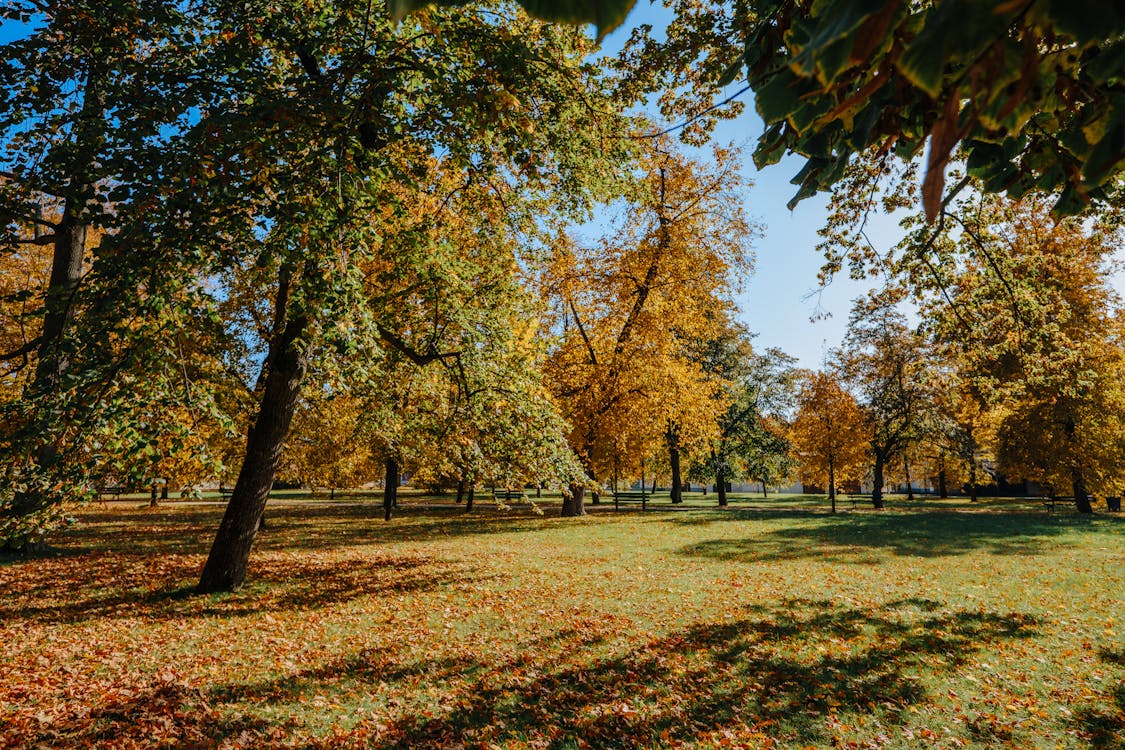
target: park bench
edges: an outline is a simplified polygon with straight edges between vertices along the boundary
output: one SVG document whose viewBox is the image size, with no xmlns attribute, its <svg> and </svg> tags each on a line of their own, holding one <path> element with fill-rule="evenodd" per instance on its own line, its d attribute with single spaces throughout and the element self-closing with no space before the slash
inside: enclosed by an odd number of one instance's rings
<svg viewBox="0 0 1125 750">
<path fill-rule="evenodd" d="M 494 501 L 498 504 L 510 504 L 514 498 L 517 501 L 522 501 L 524 497 L 522 490 L 514 490 L 503 488 L 493 488 L 492 493 Z"/>
<path fill-rule="evenodd" d="M 117 501 L 123 493 L 124 495 L 128 490 L 125 486 L 119 485 L 105 485 L 99 489 L 99 498 L 106 495 L 112 495 Z"/>
<path fill-rule="evenodd" d="M 619 510 L 619 504 L 622 502 L 640 502 L 642 505 L 642 510 L 647 510 L 647 501 L 650 496 L 648 492 L 642 490 L 640 491 L 619 491 L 613 493 L 614 501 L 615 511 Z"/>
<path fill-rule="evenodd" d="M 1107 511 L 1112 512 L 1121 512 L 1121 498 L 1118 496 L 1106 496 Z"/>
<path fill-rule="evenodd" d="M 218 489 L 221 498 L 228 498 L 233 495 L 234 489 L 225 487 L 221 487 Z"/>
<path fill-rule="evenodd" d="M 857 504 L 861 501 L 867 503 L 872 501 L 872 493 L 849 493 L 844 496 L 851 502 L 851 506 L 853 510 L 857 508 Z"/>
<path fill-rule="evenodd" d="M 1073 505 L 1075 500 L 1074 496 L 1052 496 L 1040 502 L 1046 508 L 1049 513 L 1054 512 L 1059 506 L 1064 509 L 1069 505 Z M 1089 499 L 1092 501 L 1092 497 Z"/>
</svg>

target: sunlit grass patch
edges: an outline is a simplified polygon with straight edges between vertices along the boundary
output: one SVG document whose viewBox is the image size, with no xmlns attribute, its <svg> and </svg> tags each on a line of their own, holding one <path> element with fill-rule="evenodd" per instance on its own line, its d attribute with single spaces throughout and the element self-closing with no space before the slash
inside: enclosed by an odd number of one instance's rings
<svg viewBox="0 0 1125 750">
<path fill-rule="evenodd" d="M 248 587 L 232 595 L 190 595 L 221 508 L 173 504 L 151 512 L 132 505 L 88 510 L 51 557 L 0 565 L 0 746 L 180 746 L 547 747 L 1122 747 L 1125 742 L 1125 524 L 1108 515 L 916 510 L 827 514 L 820 508 L 758 506 L 664 512 L 601 512 L 582 519 L 561 519 L 519 508 L 507 511 L 403 508 L 400 518 L 385 524 L 374 502 L 274 504 L 254 555 Z"/>
</svg>

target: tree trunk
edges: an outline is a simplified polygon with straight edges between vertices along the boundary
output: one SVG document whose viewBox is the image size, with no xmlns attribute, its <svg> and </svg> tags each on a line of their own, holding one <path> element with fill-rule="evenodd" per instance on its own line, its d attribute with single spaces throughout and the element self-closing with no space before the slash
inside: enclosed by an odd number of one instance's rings
<svg viewBox="0 0 1125 750">
<path fill-rule="evenodd" d="M 939 470 L 937 480 L 939 497 L 943 499 L 948 498 L 948 493 L 945 467 Z"/>
<path fill-rule="evenodd" d="M 1084 514 L 1091 514 L 1093 511 L 1090 501 L 1084 476 L 1079 469 L 1072 469 L 1072 485 L 1077 511 Z"/>
<path fill-rule="evenodd" d="M 585 515 L 584 500 L 586 488 L 584 484 L 576 483 L 570 485 L 569 492 L 563 492 L 563 501 L 561 513 L 561 517 L 575 517 Z"/>
<path fill-rule="evenodd" d="M 104 123 L 104 108 L 100 86 L 103 73 L 92 62 L 86 78 L 82 109 L 74 130 L 72 140 L 75 158 L 63 201 L 62 216 L 53 230 L 54 237 L 51 267 L 43 312 L 43 322 L 36 353 L 38 359 L 29 393 L 34 398 L 48 397 L 56 393 L 70 363 L 62 344 L 74 318 L 73 300 L 81 280 L 89 217 L 89 204 L 95 194 L 93 171 L 96 167 L 97 155 Z M 55 501 L 50 493 L 31 490 L 15 493 L 6 515 L 12 518 L 23 518 L 42 510 Z M 45 441 L 35 448 L 35 464 L 49 472 L 60 461 L 59 448 L 49 433 Z M 8 538 L 3 548 L 26 551 L 44 546 L 42 542 L 33 545 L 27 538 Z"/>
<path fill-rule="evenodd" d="M 674 426 L 670 426 L 665 434 L 668 448 L 671 471 L 671 502 L 674 504 L 679 504 L 683 502 L 682 493 L 682 484 L 680 458 L 680 452 L 677 431 Z"/>
<path fill-rule="evenodd" d="M 276 472 L 284 442 L 288 434 L 308 365 L 306 350 L 298 343 L 310 324 L 308 317 L 300 316 L 287 321 L 280 335 L 271 342 L 263 393 L 257 418 L 248 435 L 246 453 L 230 499 L 196 589 L 200 593 L 238 590 L 244 583 L 251 550 Z"/>
<path fill-rule="evenodd" d="M 150 507 L 157 507 L 158 503 L 158 491 L 156 483 L 152 483 L 150 491 Z"/>
<path fill-rule="evenodd" d="M 874 509 L 884 509 L 883 494 L 884 472 L 884 458 L 881 452 L 876 451 L 875 455 L 873 471 L 873 481 L 872 500 Z"/>
<path fill-rule="evenodd" d="M 397 507 L 397 496 L 400 479 L 400 468 L 397 460 L 393 457 L 388 457 L 385 462 L 385 481 L 383 503 L 385 521 L 390 521 L 392 517 L 392 510 Z"/>
<path fill-rule="evenodd" d="M 160 496 L 161 500 L 169 500 L 169 487 L 170 481 L 166 480 L 163 484 L 161 488 L 161 492 Z"/>
<path fill-rule="evenodd" d="M 834 515 L 837 511 L 836 496 L 836 484 L 834 462 L 834 457 L 830 452 L 829 459 L 828 492 L 831 506 L 831 511 Z"/>
<path fill-rule="evenodd" d="M 465 511 L 466 513 L 470 512 L 473 508 L 475 493 L 475 483 L 470 483 L 468 487 Z"/>
<path fill-rule="evenodd" d="M 726 483 L 725 475 L 721 467 L 716 467 L 716 489 L 718 496 L 718 505 L 721 507 L 726 507 L 728 503 L 726 488 L 727 484 Z"/>
<path fill-rule="evenodd" d="M 768 492 L 766 483 L 763 479 L 762 484 L 762 493 L 764 498 L 768 498 Z"/>
<path fill-rule="evenodd" d="M 464 499 L 465 489 L 465 480 L 463 477 L 458 480 L 456 495 L 456 503 L 458 504 L 462 503 Z"/>
<path fill-rule="evenodd" d="M 977 474 L 975 460 L 970 463 L 969 480 L 970 500 L 974 503 L 978 501 L 976 475 Z"/>
<path fill-rule="evenodd" d="M 912 481 L 908 459 L 903 455 L 903 463 L 907 489 L 907 498 L 908 502 L 914 502 L 914 495 L 912 485 Z"/>
</svg>

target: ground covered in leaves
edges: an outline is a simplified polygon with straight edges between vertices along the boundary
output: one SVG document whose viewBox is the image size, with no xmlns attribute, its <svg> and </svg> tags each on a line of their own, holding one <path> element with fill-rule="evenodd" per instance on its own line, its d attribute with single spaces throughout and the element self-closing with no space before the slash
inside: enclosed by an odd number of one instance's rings
<svg viewBox="0 0 1125 750">
<path fill-rule="evenodd" d="M 222 508 L 173 503 L 152 511 L 127 502 L 85 510 L 48 558 L 0 562 L 0 747 L 261 747 L 482 748 L 681 747 L 823 748 L 1006 747 L 1125 748 L 1125 519 L 1100 513 L 1092 518 L 1034 510 L 911 508 L 829 514 L 809 506 L 596 513 L 580 520 L 480 507 L 471 515 L 436 507 L 405 509 L 389 524 L 371 502 L 284 502 L 272 508 L 253 558 L 250 584 L 235 595 L 195 596 L 191 591 Z"/>
</svg>

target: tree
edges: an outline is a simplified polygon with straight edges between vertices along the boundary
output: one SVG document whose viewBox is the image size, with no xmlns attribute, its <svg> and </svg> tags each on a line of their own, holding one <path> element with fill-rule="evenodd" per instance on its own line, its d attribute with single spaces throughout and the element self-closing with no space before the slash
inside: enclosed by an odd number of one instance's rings
<svg viewBox="0 0 1125 750">
<path fill-rule="evenodd" d="M 856 400 L 842 388 L 836 378 L 829 372 L 820 371 L 805 374 L 797 395 L 798 410 L 791 428 L 791 434 L 799 462 L 798 470 L 803 481 L 826 487 L 833 512 L 836 512 L 836 491 L 839 483 L 862 480 L 869 443 L 869 428 Z"/>
<path fill-rule="evenodd" d="M 842 375 L 858 395 L 859 404 L 866 418 L 872 460 L 872 499 L 875 509 L 883 508 L 883 490 L 885 474 L 895 458 L 905 458 L 907 449 L 918 441 L 930 395 L 926 390 L 925 353 L 921 341 L 909 327 L 895 305 L 903 291 L 886 289 L 858 301 L 853 311 L 840 357 Z"/>
<path fill-rule="evenodd" d="M 35 331 L 15 348 L 0 352 L 2 361 L 23 361 L 29 374 L 17 399 L 5 402 L 4 481 L 0 487 L 5 545 L 19 550 L 50 528 L 52 508 L 61 502 L 89 494 L 90 468 L 101 459 L 87 448 L 113 436 L 93 436 L 100 424 L 134 425 L 148 404 L 184 400 L 172 373 L 161 365 L 168 351 L 161 345 L 136 345 L 143 336 L 155 336 L 167 343 L 175 315 L 163 307 L 180 291 L 179 283 L 148 275 L 140 286 L 130 243 L 146 233 L 129 231 L 143 211 L 133 189 L 140 183 L 150 184 L 167 163 L 167 147 L 178 136 L 181 117 L 207 102 L 210 77 L 184 75 L 198 57 L 192 4 L 112 2 L 15 2 L 4 5 L 0 18 L 15 31 L 0 65 L 0 129 L 5 146 L 0 168 L 0 254 L 43 247 L 51 249 L 48 278 L 18 291 L 26 305 L 23 331 Z M 119 379 L 147 370 L 142 388 L 121 388 Z"/>
<path fill-rule="evenodd" d="M 691 472 L 705 482 L 710 478 L 715 482 L 720 507 L 727 505 L 726 484 L 743 476 L 763 482 L 763 493 L 766 485 L 775 483 L 790 475 L 793 465 L 787 422 L 794 400 L 796 381 L 793 359 L 775 347 L 756 353 L 751 345 L 752 335 L 742 325 L 732 324 L 724 328 L 718 336 L 704 343 L 698 356 L 706 369 L 719 377 L 728 407 L 718 418 L 717 433 Z"/>
<path fill-rule="evenodd" d="M 1120 457 L 1125 441 L 1125 393 L 1121 388 L 1123 360 L 1117 298 L 1106 281 L 1105 263 L 1121 240 L 1114 215 L 1095 222 L 1051 218 L 1048 199 L 1029 196 L 1018 202 L 986 197 L 967 197 L 956 209 L 959 231 L 934 242 L 934 249 L 954 271 L 949 289 L 930 289 L 939 340 L 958 349 L 961 372 L 978 384 L 996 417 L 996 454 L 1002 470 L 1042 483 L 1054 491 L 1069 486 L 1080 511 L 1090 513 L 1089 492 L 1114 492 L 1121 481 Z"/>
<path fill-rule="evenodd" d="M 262 374 L 259 407 L 248 437 L 246 456 L 199 585 L 200 591 L 230 590 L 242 584 L 254 534 L 313 355 L 338 349 L 395 350 L 420 365 L 452 359 L 454 355 L 396 322 L 394 295 L 371 299 L 362 276 L 375 263 L 401 278 L 438 271 L 427 236 L 411 231 L 408 185 L 430 183 L 437 163 L 464 186 L 499 190 L 503 200 L 517 199 L 508 222 L 517 231 L 522 200 L 551 195 L 557 212 L 582 211 L 589 187 L 606 177 L 600 159 L 614 159 L 616 144 L 603 140 L 601 127 L 616 116 L 598 90 L 593 70 L 579 62 L 589 43 L 582 35 L 513 18 L 474 12 L 424 11 L 397 26 L 364 2 L 298 3 L 281 14 L 251 5 L 231 7 L 229 23 L 248 34 L 238 89 L 232 92 L 232 107 L 195 127 L 199 146 L 213 153 L 209 188 L 235 202 L 227 213 L 242 217 L 242 225 L 231 230 L 223 258 L 235 257 L 269 269 L 275 280 L 271 334 Z M 481 259 L 510 269 L 511 258 Z"/>
<path fill-rule="evenodd" d="M 714 380 L 689 354 L 695 342 L 709 338 L 724 323 L 732 276 L 749 268 L 749 245 L 753 230 L 742 214 L 736 153 L 716 148 L 714 165 L 706 166 L 673 152 L 665 139 L 649 145 L 640 162 L 639 188 L 627 205 L 622 226 L 616 234 L 585 253 L 562 241 L 544 285 L 561 339 L 549 360 L 549 380 L 556 384 L 557 397 L 572 428 L 571 442 L 592 482 L 638 467 L 661 446 L 668 451 L 670 469 L 677 474 L 681 452 L 703 443 L 715 423 L 714 416 L 724 408 Z M 563 515 L 584 514 L 584 489 L 575 485 Z"/>
</svg>

